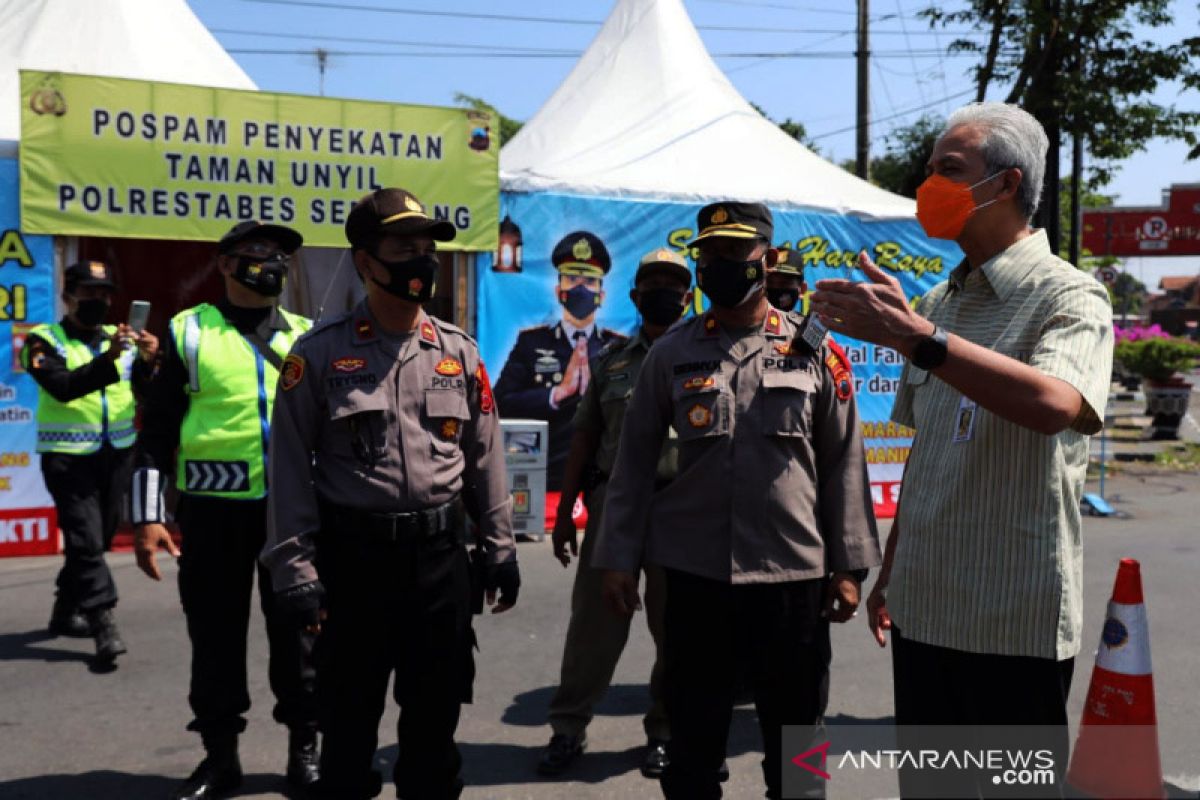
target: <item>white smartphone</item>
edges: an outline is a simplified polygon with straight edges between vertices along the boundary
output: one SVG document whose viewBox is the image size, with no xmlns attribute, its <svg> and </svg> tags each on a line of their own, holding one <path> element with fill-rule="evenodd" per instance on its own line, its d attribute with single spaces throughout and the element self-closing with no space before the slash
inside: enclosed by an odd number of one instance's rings
<svg viewBox="0 0 1200 800">
<path fill-rule="evenodd" d="M 140 334 L 145 328 L 150 314 L 151 304 L 147 301 L 136 300 L 131 303 L 128 319 L 128 324 L 134 332 Z"/>
</svg>

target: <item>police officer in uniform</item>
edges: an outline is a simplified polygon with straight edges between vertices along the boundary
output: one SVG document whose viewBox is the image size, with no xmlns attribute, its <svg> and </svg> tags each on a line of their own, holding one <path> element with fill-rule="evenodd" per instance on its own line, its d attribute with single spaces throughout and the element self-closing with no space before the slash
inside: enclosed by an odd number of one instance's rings
<svg viewBox="0 0 1200 800">
<path fill-rule="evenodd" d="M 137 564 L 151 579 L 161 579 L 154 555 L 160 545 L 179 558 L 179 589 L 192 647 L 190 702 L 194 717 L 187 729 L 199 732 L 207 756 L 172 796 L 198 800 L 235 788 L 243 779 L 236 746 L 251 703 L 247 687 L 246 648 L 252 589 L 256 574 L 269 642 L 269 680 L 276 699 L 274 719 L 290 728 L 286 780 L 297 789 L 316 780 L 317 745 L 314 671 L 311 665 L 312 636 L 301 631 L 276 607 L 269 573 L 257 563 L 266 536 L 268 483 L 266 473 L 270 413 L 280 367 L 291 346 L 311 325 L 309 320 L 278 307 L 290 257 L 303 243 L 300 234 L 289 228 L 250 220 L 235 225 L 218 243 L 217 266 L 225 282 L 225 295 L 216 305 L 204 303 L 174 315 L 161 370 L 148 395 L 131 492 Z M 172 474 L 180 496 L 176 516 L 183 535 L 182 555 L 177 552 L 165 525 L 163 489 Z"/>
<path fill-rule="evenodd" d="M 653 342 L 683 315 L 692 278 L 684 258 L 672 251 L 658 248 L 641 258 L 630 297 L 643 318 L 638 335 L 611 345 L 591 364 L 592 379 L 577 410 L 553 537 L 555 554 L 566 568 L 574 554 L 579 559 L 572 592 L 571 615 L 563 651 L 560 684 L 550 704 L 549 720 L 553 733 L 538 769 L 542 775 L 559 775 L 586 746 L 586 728 L 592 718 L 592 709 L 608 687 L 629 634 L 630 617 L 614 614 L 604 605 L 600 590 L 600 572 L 591 568 L 591 558 L 602 513 L 605 485 L 614 463 L 627 403 L 643 362 Z M 641 769 L 646 777 L 659 778 L 665 765 L 669 728 L 663 704 L 661 645 L 664 577 L 660 566 L 645 564 L 647 621 L 658 651 L 650 679 L 651 707 L 642 722 L 649 740 Z M 675 438 L 669 438 L 660 453 L 655 483 L 663 486 L 674 477 L 676 467 Z M 580 554 L 572 509 L 582 487 L 588 505 L 588 524 Z"/>
<path fill-rule="evenodd" d="M 67 311 L 60 323 L 39 325 L 28 333 L 21 355 L 22 365 L 39 386 L 37 450 L 45 483 L 53 499 L 64 542 L 64 564 L 57 577 L 57 592 L 48 629 L 58 635 L 95 638 L 97 666 L 109 666 L 126 648 L 116 627 L 113 609 L 118 600 L 116 587 L 104 557 L 117 527 L 128 477 L 134 439 L 135 389 L 141 390 L 154 373 L 158 339 L 148 332 L 136 334 L 126 325 L 101 325 L 109 310 L 115 285 L 109 267 L 100 261 L 83 261 L 65 268 L 63 298 Z M 136 358 L 129 343 L 136 342 Z"/>
<path fill-rule="evenodd" d="M 767 271 L 765 290 L 766 297 L 771 306 L 785 312 L 801 311 L 803 307 L 801 300 L 808 290 L 803 277 L 803 263 L 801 254 L 792 249 L 780 249 L 777 264 Z"/>
<path fill-rule="evenodd" d="M 521 331 L 494 388 L 499 409 L 506 417 L 545 420 L 549 422 L 549 447 L 547 473 L 547 489 L 559 492 L 570 445 L 575 411 L 591 380 L 589 363 L 612 341 L 625 339 L 622 334 L 597 326 L 595 319 L 604 299 L 603 280 L 611 268 L 610 256 L 602 240 L 590 232 L 576 231 L 562 238 L 553 249 L 551 260 L 558 273 L 556 296 L 563 309 L 562 320 L 552 325 L 543 325 Z"/>
<path fill-rule="evenodd" d="M 765 748 L 763 768 L 769 798 L 781 797 L 781 726 L 818 724 L 826 703 L 830 621 L 844 622 L 854 613 L 867 569 L 881 562 L 849 361 L 821 329 L 771 307 L 763 292 L 765 270 L 777 263 L 771 212 L 760 204 L 724 202 L 703 207 L 698 217 L 697 283 L 713 305 L 706 314 L 672 327 L 648 352 L 628 407 L 592 564 L 604 570 L 603 592 L 612 609 L 627 615 L 640 607 L 636 573 L 644 561 L 666 570 L 665 677 L 666 708 L 672 732 L 662 786 L 666 797 L 705 800 L 722 796 L 719 779 L 739 671 L 751 682 Z M 656 491 L 656 460 L 671 427 L 678 433 L 678 476 Z"/>
<path fill-rule="evenodd" d="M 379 190 L 359 200 L 346 221 L 346 234 L 368 297 L 348 314 L 319 325 L 295 345 L 281 375 L 272 428 L 270 537 L 263 555 L 283 604 L 310 630 L 320 631 L 316 651 L 322 744 L 319 796 L 347 800 L 376 796 L 381 778 L 372 768 L 389 679 L 394 674 L 394 697 L 401 710 L 398 728 L 399 751 L 393 776 L 399 797 L 432 800 L 459 797 L 461 757 L 454 740 L 461 703 L 470 701 L 474 676 L 471 565 L 464 543 L 466 511 L 477 525 L 488 598 L 497 613 L 515 604 L 520 583 L 499 427 L 492 390 L 475 342 L 458 328 L 427 316 L 420 305 L 431 297 L 437 272 L 436 242 L 454 239 L 452 224 L 431 218 L 414 195 L 396 188 Z"/>
</svg>

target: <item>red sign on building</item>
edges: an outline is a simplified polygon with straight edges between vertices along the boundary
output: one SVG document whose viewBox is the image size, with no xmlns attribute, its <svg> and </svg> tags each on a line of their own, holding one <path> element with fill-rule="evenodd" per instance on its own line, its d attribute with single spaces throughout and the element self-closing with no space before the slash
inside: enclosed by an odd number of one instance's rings
<svg viewBox="0 0 1200 800">
<path fill-rule="evenodd" d="M 1163 205 L 1156 207 L 1113 207 L 1083 210 L 1082 247 L 1093 256 L 1183 256 L 1200 255 L 1200 184 L 1175 184 L 1165 191 Z"/>
</svg>

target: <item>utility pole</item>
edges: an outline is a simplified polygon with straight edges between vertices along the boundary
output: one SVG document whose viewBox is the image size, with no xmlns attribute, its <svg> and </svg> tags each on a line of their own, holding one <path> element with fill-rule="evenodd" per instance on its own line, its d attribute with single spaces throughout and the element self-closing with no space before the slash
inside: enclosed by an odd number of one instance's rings
<svg viewBox="0 0 1200 800">
<path fill-rule="evenodd" d="M 870 168 L 870 149 L 869 128 L 870 122 L 869 99 L 869 62 L 870 58 L 868 25 L 869 21 L 869 0 L 857 0 L 858 25 L 857 30 L 857 116 L 856 147 L 856 175 L 865 180 L 869 180 Z"/>
<path fill-rule="evenodd" d="M 325 96 L 325 77 L 329 55 L 328 51 L 322 48 L 316 48 L 315 53 L 319 74 L 319 96 Z"/>
</svg>

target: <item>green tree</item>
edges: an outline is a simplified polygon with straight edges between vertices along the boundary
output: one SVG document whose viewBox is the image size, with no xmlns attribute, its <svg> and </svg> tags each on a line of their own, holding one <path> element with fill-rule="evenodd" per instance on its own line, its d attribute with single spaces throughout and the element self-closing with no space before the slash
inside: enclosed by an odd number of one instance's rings
<svg viewBox="0 0 1200 800">
<path fill-rule="evenodd" d="M 781 122 L 772 119 L 763 108 L 754 103 L 749 104 L 762 116 L 777 126 L 791 138 L 802 144 L 814 153 L 819 154 L 818 146 L 808 136 L 806 128 L 802 122 L 792 120 L 790 117 Z"/>
<path fill-rule="evenodd" d="M 1169 0 L 965 0 L 965 8 L 949 12 L 936 5 L 919 12 L 934 26 L 966 26 L 987 35 L 986 42 L 959 38 L 950 44 L 950 51 L 978 53 L 979 61 L 974 70 L 979 101 L 994 87 L 1007 87 L 1006 102 L 1019 104 L 1040 120 L 1052 140 L 1047 162 L 1047 179 L 1039 219 L 1057 246 L 1060 144 L 1080 135 L 1089 157 L 1089 184 L 1096 189 L 1108 183 L 1118 162 L 1143 148 L 1156 137 L 1182 140 L 1192 146 L 1191 157 L 1200 156 L 1200 113 L 1154 102 L 1151 95 L 1163 81 L 1181 80 L 1186 89 L 1200 89 L 1200 35 L 1171 41 L 1166 29 L 1173 23 Z M 1138 40 L 1133 29 L 1136 24 L 1152 30 L 1152 37 Z"/>
<path fill-rule="evenodd" d="M 463 107 L 478 111 L 485 112 L 493 116 L 498 122 L 499 145 L 502 147 L 509 140 L 520 130 L 524 123 L 506 116 L 492 105 L 483 99 L 459 92 L 454 95 L 454 102 Z"/>
<path fill-rule="evenodd" d="M 937 139 L 944 128 L 944 118 L 926 114 L 910 125 L 896 128 L 884 137 L 885 148 L 882 155 L 871 160 L 870 174 L 872 182 L 884 189 L 915 199 L 917 189 L 926 177 L 926 167 Z"/>
</svg>

